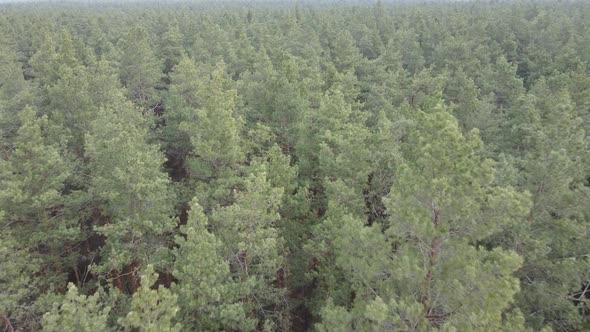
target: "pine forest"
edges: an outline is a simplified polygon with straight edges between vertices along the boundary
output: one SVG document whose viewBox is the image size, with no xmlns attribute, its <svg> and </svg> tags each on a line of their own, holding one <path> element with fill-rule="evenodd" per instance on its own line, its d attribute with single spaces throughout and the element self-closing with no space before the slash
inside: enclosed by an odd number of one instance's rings
<svg viewBox="0 0 590 332">
<path fill-rule="evenodd" d="M 5 1 L 0 2 L 0 332 L 33 331 L 63 332 L 298 331 L 582 332 L 590 330 L 590 1 L 575 0 L 376 1 L 372 0 L 199 0 Z"/>
</svg>

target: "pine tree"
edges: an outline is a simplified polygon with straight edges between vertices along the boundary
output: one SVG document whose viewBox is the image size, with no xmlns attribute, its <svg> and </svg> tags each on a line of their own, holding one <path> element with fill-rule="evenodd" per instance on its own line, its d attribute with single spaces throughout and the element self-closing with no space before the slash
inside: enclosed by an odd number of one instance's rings
<svg viewBox="0 0 590 332">
<path fill-rule="evenodd" d="M 121 57 L 120 58 L 120 78 L 127 90 L 128 97 L 143 107 L 149 107 L 158 101 L 157 91 L 155 89 L 159 83 L 162 76 L 160 60 L 155 56 L 154 52 L 150 46 L 148 35 L 144 28 L 138 27 L 132 27 L 120 42 Z"/>
<path fill-rule="evenodd" d="M 62 159 L 58 147 L 47 144 L 44 131 L 48 123 L 47 117 L 38 118 L 32 108 L 26 107 L 19 115 L 22 124 L 18 131 L 14 151 L 6 160 L 1 160 L 2 166 L 2 182 L 0 193 L 0 209 L 5 212 L 6 225 L 23 237 L 19 241 L 26 243 L 25 247 L 31 248 L 37 245 L 58 246 L 54 249 L 59 251 L 64 237 L 74 236 L 76 231 L 69 221 L 63 219 L 63 210 L 64 198 L 61 192 L 64 182 L 71 172 L 67 163 Z"/>
<path fill-rule="evenodd" d="M 301 122 L 300 139 L 297 150 L 301 174 L 311 181 L 310 187 L 318 193 L 316 200 L 317 208 L 325 210 L 325 203 L 321 193 L 325 189 L 335 200 L 337 196 L 352 210 L 361 215 L 364 211 L 363 192 L 370 172 L 369 157 L 370 149 L 365 148 L 369 143 L 370 133 L 364 124 L 366 118 L 364 114 L 353 109 L 351 105 L 347 104 L 342 93 L 338 90 L 328 92 L 321 101 L 319 109 L 314 112 L 310 111 L 305 114 Z"/>
<path fill-rule="evenodd" d="M 245 319 L 245 313 L 238 296 L 236 284 L 230 277 L 229 265 L 222 255 L 222 244 L 215 235 L 208 231 L 208 221 L 197 201 L 193 199 L 187 225 L 181 227 L 181 232 L 185 235 L 176 237 L 177 248 L 174 253 L 175 259 L 173 270 L 174 277 L 179 281 L 172 287 L 173 291 L 178 297 L 178 303 L 180 310 L 179 317 L 187 330 L 219 330 L 229 327 L 237 327 L 239 323 Z"/>
<path fill-rule="evenodd" d="M 533 205 L 525 223 L 515 225 L 496 240 L 521 254 L 525 259 L 523 267 L 515 274 L 521 278 L 522 290 L 517 298 L 519 305 L 527 316 L 527 320 L 536 330 L 549 323 L 556 330 L 572 329 L 584 329 L 584 318 L 579 311 L 588 306 L 583 299 L 584 289 L 588 279 L 588 263 L 584 258 L 588 246 L 586 197 L 588 196 L 587 179 L 588 140 L 583 129 L 583 124 L 573 108 L 569 94 L 564 90 L 552 88 L 553 82 L 542 79 L 531 89 L 534 94 L 532 107 L 526 111 L 530 116 L 515 119 L 513 132 L 521 134 L 518 140 L 523 145 L 510 159 L 512 168 L 519 171 L 512 179 L 512 183 L 532 193 Z M 581 299 L 580 308 L 573 304 Z"/>
<path fill-rule="evenodd" d="M 43 42 L 39 49 L 31 58 L 29 62 L 33 70 L 33 75 L 38 83 L 41 91 L 54 84 L 59 80 L 64 70 L 69 69 L 74 69 L 81 64 L 73 44 L 72 36 L 66 31 L 62 31 L 58 38 L 55 40 L 50 32 L 46 32 L 44 36 Z"/>
<path fill-rule="evenodd" d="M 71 172 L 69 165 L 62 158 L 58 147 L 48 144 L 44 133 L 48 122 L 47 117 L 38 118 L 32 108 L 27 107 L 19 113 L 21 125 L 15 139 L 15 148 L 13 152 L 0 160 L 0 209 L 3 213 L 0 218 L 2 250 L 0 258 L 3 268 L 0 277 L 0 284 L 6 297 L 10 301 L 0 303 L 0 310 L 4 316 L 26 326 L 25 322 L 39 310 L 34 304 L 37 299 L 45 293 L 59 288 L 67 277 L 67 270 L 72 263 L 69 257 L 63 254 L 78 239 L 79 233 L 75 220 L 68 219 L 63 211 L 66 199 L 62 194 L 64 182 Z M 35 324 L 34 320 L 29 327 L 34 328 Z"/>
<path fill-rule="evenodd" d="M 70 149 L 76 156 L 82 156 L 84 149 L 84 134 L 90 130 L 90 123 L 94 120 L 101 106 L 109 107 L 122 101 L 124 97 L 117 78 L 113 70 L 106 61 L 101 61 L 89 67 L 78 66 L 72 67 L 62 66 L 58 71 L 59 78 L 53 85 L 47 86 L 47 96 L 48 104 L 46 108 L 53 124 L 59 127 L 61 136 L 67 138 Z"/>
<path fill-rule="evenodd" d="M 292 151 L 296 143 L 299 123 L 301 116 L 309 106 L 309 97 L 305 94 L 311 94 L 319 80 L 314 81 L 302 73 L 312 70 L 302 63 L 302 59 L 285 54 L 282 62 L 275 68 L 272 64 L 265 50 L 260 50 L 259 58 L 252 72 L 245 75 L 241 81 L 240 92 L 243 96 L 244 102 L 243 112 L 249 123 L 263 123 L 269 126 L 277 136 L 277 142 L 284 151 Z M 317 87 L 313 93 L 318 93 Z"/>
<path fill-rule="evenodd" d="M 75 285 L 71 283 L 68 286 L 68 291 L 63 299 L 62 303 L 54 303 L 51 311 L 44 314 L 42 321 L 43 331 L 52 332 L 80 332 L 103 331 L 108 330 L 108 321 L 111 308 L 105 305 L 101 300 L 101 295 L 99 291 L 90 296 L 80 295 Z"/>
<path fill-rule="evenodd" d="M 190 116 L 192 108 L 197 108 L 202 106 L 204 97 L 199 93 L 203 88 L 203 83 L 201 78 L 206 74 L 202 72 L 203 67 L 198 67 L 191 58 L 185 55 L 169 74 L 170 79 L 169 92 L 165 102 L 165 106 L 166 110 L 163 116 L 166 125 L 162 129 L 162 140 L 164 141 L 166 153 L 172 168 L 173 179 L 179 180 L 180 177 L 186 177 L 189 170 L 189 166 L 187 162 L 194 149 L 187 132 L 180 129 L 180 124 L 191 120 Z"/>
<path fill-rule="evenodd" d="M 351 284 L 354 300 L 350 313 L 337 318 L 345 309 L 328 305 L 322 314 L 325 320 L 319 327 L 324 330 L 331 330 L 330 326 L 364 326 L 369 329 L 426 329 L 430 327 L 445 329 L 503 329 L 503 312 L 509 308 L 518 289 L 518 281 L 510 275 L 517 269 L 523 261 L 513 252 L 476 246 L 477 242 L 501 231 L 507 226 L 523 220 L 528 210 L 529 198 L 508 187 L 494 187 L 493 182 L 493 168 L 490 160 L 482 160 L 478 155 L 482 145 L 475 131 L 463 137 L 454 118 L 439 105 L 424 111 L 417 111 L 416 124 L 409 139 L 412 143 L 402 147 L 403 161 L 397 168 L 395 179 L 386 203 L 390 217 L 381 235 L 378 226 L 364 227 L 360 221 L 345 215 L 330 218 L 326 226 L 332 234 L 336 263 Z M 382 252 L 392 246 L 393 253 Z M 355 241 L 356 246 L 350 246 L 350 241 Z"/>
<path fill-rule="evenodd" d="M 177 305 L 177 295 L 173 294 L 170 290 L 165 288 L 161 285 L 156 289 L 151 288 L 157 280 L 157 274 L 155 273 L 152 265 L 148 265 L 142 273 L 141 282 L 141 286 L 134 294 L 130 306 L 130 311 L 126 316 L 118 320 L 119 324 L 123 327 L 125 331 L 133 331 L 137 330 L 149 332 L 169 331 L 176 332 L 182 330 L 182 324 L 177 322 L 175 317 L 179 309 Z"/>
<path fill-rule="evenodd" d="M 211 217 L 213 226 L 223 243 L 223 249 L 224 256 L 230 263 L 231 274 L 234 281 L 239 283 L 239 292 L 244 310 L 247 318 L 241 324 L 241 328 L 249 330 L 258 325 L 276 328 L 287 328 L 283 304 L 285 293 L 283 286 L 283 279 L 286 272 L 284 258 L 285 254 L 284 241 L 278 232 L 276 223 L 279 219 L 278 210 L 280 206 L 283 190 L 279 188 L 273 188 L 268 181 L 265 173 L 251 174 L 245 181 L 245 191 L 235 192 L 235 204 L 214 210 Z"/>
<path fill-rule="evenodd" d="M 108 218 L 107 224 L 97 227 L 98 231 L 106 237 L 106 247 L 102 248 L 103 260 L 102 265 L 108 269 L 120 269 L 128 264 L 141 267 L 145 263 L 161 264 L 167 253 L 167 236 L 174 228 L 175 222 L 171 215 L 170 195 L 168 190 L 169 178 L 161 170 L 164 159 L 158 147 L 147 142 L 148 128 L 148 120 L 139 110 L 127 102 L 116 107 L 103 108 L 91 124 L 90 132 L 86 136 L 86 156 L 89 160 L 89 170 L 92 177 L 89 193 L 102 204 L 104 216 Z"/>
<path fill-rule="evenodd" d="M 58 58 L 56 47 L 53 36 L 48 31 L 44 36 L 42 44 L 34 55 L 30 58 L 29 63 L 32 70 L 32 76 L 34 77 L 41 87 L 53 83 L 57 78 L 57 71 L 59 68 L 57 62 L 57 56 Z"/>
<path fill-rule="evenodd" d="M 0 287 L 2 287 L 2 296 L 0 299 L 0 312 L 3 328 L 8 331 L 15 326 L 24 326 L 37 327 L 34 323 L 30 324 L 36 312 L 31 308 L 37 298 L 42 294 L 43 286 L 35 277 L 35 273 L 37 273 L 42 265 L 42 261 L 33 254 L 29 253 L 29 248 L 21 244 L 13 235 L 9 229 L 5 229 L 0 234 L 0 264 L 2 268 L 0 271 Z M 0 221 L 4 224 L 5 221 L 3 213 L 0 212 Z"/>
<path fill-rule="evenodd" d="M 223 62 L 213 68 L 205 64 L 195 64 L 191 58 L 184 57 L 170 75 L 171 79 L 170 93 L 166 103 L 167 110 L 165 114 L 166 125 L 162 132 L 167 148 L 172 173 L 175 180 L 184 179 L 180 184 L 182 195 L 179 200 L 182 206 L 186 206 L 192 197 L 197 196 L 204 209 L 208 211 L 217 203 L 227 204 L 230 194 L 229 187 L 234 187 L 239 180 L 234 174 L 245 156 L 240 135 L 242 130 L 242 120 L 235 114 L 236 92 L 231 82 L 225 78 Z"/>
<path fill-rule="evenodd" d="M 298 174 L 298 165 L 291 165 L 291 157 L 283 153 L 281 148 L 276 143 L 260 156 L 251 161 L 247 171 L 253 174 L 265 172 L 269 183 L 276 188 L 283 189 L 282 199 L 279 210 L 280 220 L 276 225 L 279 236 L 283 238 L 287 254 L 285 254 L 285 269 L 289 274 L 282 277 L 285 287 L 293 289 L 306 287 L 306 281 L 307 265 L 310 258 L 308 254 L 303 248 L 309 229 L 308 221 L 310 213 L 310 207 L 307 187 L 300 186 L 297 180 Z M 290 306 L 301 305 L 301 300 L 289 299 Z"/>
<path fill-rule="evenodd" d="M 159 58 L 164 60 L 163 69 L 163 73 L 166 74 L 170 73 L 173 67 L 177 65 L 181 60 L 185 52 L 182 46 L 182 36 L 177 25 L 170 25 L 165 33 L 162 35 L 162 39 L 160 43 L 160 52 Z"/>
<path fill-rule="evenodd" d="M 34 99 L 29 82 L 25 81 L 23 71 L 21 68 L 21 64 L 17 62 L 18 56 L 10 44 L 6 36 L 0 35 L 0 45 L 2 45 L 0 52 L 0 148 L 3 152 L 11 148 L 18 129 L 20 125 L 18 114 L 27 104 L 31 104 Z"/>
<path fill-rule="evenodd" d="M 349 70 L 354 69 L 355 65 L 359 62 L 362 56 L 359 50 L 356 46 L 353 37 L 348 30 L 341 30 L 335 33 L 330 33 L 330 39 L 328 40 L 329 50 L 332 61 L 340 72 L 345 72 Z"/>
<path fill-rule="evenodd" d="M 420 72 L 425 66 L 424 52 L 421 48 L 418 35 L 414 29 L 405 27 L 407 28 L 397 30 L 392 36 L 388 43 L 387 47 L 400 50 L 403 67 L 404 69 L 413 74 Z"/>
<path fill-rule="evenodd" d="M 170 73 L 170 81 L 169 93 L 172 104 L 172 108 L 198 108 L 203 107 L 206 96 L 200 93 L 204 88 L 205 83 L 202 78 L 207 76 L 204 66 L 198 66 L 193 59 L 187 56 L 183 56 L 179 62 Z"/>
<path fill-rule="evenodd" d="M 242 153 L 240 146 L 241 121 L 234 117 L 236 98 L 236 89 L 227 88 L 227 82 L 224 76 L 224 63 L 219 63 L 211 70 L 211 79 L 206 79 L 201 88 L 196 94 L 204 100 L 198 108 L 190 108 L 187 121 L 180 124 L 181 130 L 187 132 L 194 148 L 195 162 L 196 168 L 192 169 L 196 178 L 206 180 L 210 177 L 214 177 L 222 170 L 235 166 L 242 158 Z"/>
</svg>

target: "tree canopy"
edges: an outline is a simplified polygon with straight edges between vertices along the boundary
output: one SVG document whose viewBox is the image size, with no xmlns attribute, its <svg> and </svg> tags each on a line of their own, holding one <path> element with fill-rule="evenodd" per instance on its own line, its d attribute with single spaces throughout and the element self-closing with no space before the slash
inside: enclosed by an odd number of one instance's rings
<svg viewBox="0 0 590 332">
<path fill-rule="evenodd" d="M 5 331 L 584 331 L 590 330 L 590 88 L 590 6 L 587 1 L 344 1 L 92 2 L 0 3 L 0 330 Z"/>
</svg>

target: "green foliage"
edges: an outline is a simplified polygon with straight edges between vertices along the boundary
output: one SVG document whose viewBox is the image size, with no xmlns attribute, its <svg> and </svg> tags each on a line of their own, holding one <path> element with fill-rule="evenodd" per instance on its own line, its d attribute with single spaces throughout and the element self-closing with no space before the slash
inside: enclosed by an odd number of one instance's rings
<svg viewBox="0 0 590 332">
<path fill-rule="evenodd" d="M 515 253 L 498 249 L 488 250 L 473 244 L 501 231 L 505 227 L 524 220 L 529 208 L 529 198 L 511 189 L 493 186 L 493 169 L 490 161 L 481 159 L 478 154 L 482 144 L 475 131 L 464 137 L 460 132 L 455 119 L 438 104 L 433 109 L 416 111 L 415 127 L 408 140 L 414 144 L 402 144 L 403 161 L 398 166 L 390 193 L 386 200 L 389 217 L 382 234 L 378 225 L 367 227 L 359 220 L 341 213 L 330 215 L 323 226 L 321 234 L 328 239 L 335 265 L 347 281 L 354 297 L 352 310 L 344 316 L 345 320 L 335 321 L 350 330 L 355 326 L 366 326 L 360 329 L 376 329 L 391 326 L 397 329 L 424 329 L 428 326 L 445 329 L 502 329 L 502 312 L 510 306 L 519 288 L 517 280 L 510 275 L 522 265 L 522 261 Z M 320 324 L 320 329 L 329 330 L 339 310 L 331 303 L 323 313 L 329 320 Z M 340 295 L 340 305 L 347 305 L 345 298 Z M 394 248 L 393 253 L 388 253 L 389 246 Z"/>
<path fill-rule="evenodd" d="M 235 327 L 245 319 L 245 312 L 240 302 L 236 290 L 237 285 L 230 277 L 229 265 L 222 255 L 222 244 L 213 233 L 208 232 L 208 219 L 195 199 L 192 204 L 187 225 L 181 227 L 182 236 L 177 236 L 176 241 L 178 248 L 174 251 L 175 259 L 173 273 L 178 282 L 173 289 L 178 298 L 181 319 L 187 330 L 219 330 L 229 326 Z"/>
<path fill-rule="evenodd" d="M 164 35 L 163 33 L 160 48 L 160 58 L 164 59 L 164 67 L 163 71 L 166 75 L 171 71 L 173 67 L 177 65 L 181 60 L 185 52 L 182 46 L 182 39 L 183 37 L 179 30 L 177 26 L 173 25 L 168 27 L 168 29 Z"/>
<path fill-rule="evenodd" d="M 121 54 L 119 62 L 120 64 L 120 78 L 127 90 L 128 97 L 142 106 L 147 107 L 157 101 L 157 94 L 155 89 L 159 82 L 162 76 L 161 67 L 161 62 L 155 55 L 151 47 L 146 30 L 141 27 L 131 27 L 124 38 L 120 41 L 121 45 L 119 47 Z"/>
<path fill-rule="evenodd" d="M 281 321 L 281 307 L 285 291 L 281 286 L 283 277 L 286 272 L 284 258 L 285 253 L 284 242 L 277 229 L 278 213 L 283 193 L 283 188 L 273 188 L 267 179 L 266 172 L 249 175 L 245 182 L 245 191 L 235 192 L 235 203 L 229 206 L 217 208 L 212 214 L 213 225 L 223 242 L 223 254 L 230 265 L 232 279 L 239 284 L 238 290 L 247 319 L 243 320 L 240 327 L 246 329 L 252 329 L 259 323 L 257 318 L 261 319 L 260 324 L 269 325 L 286 324 Z"/>
<path fill-rule="evenodd" d="M 78 66 L 74 67 L 61 67 L 59 74 L 60 78 L 52 85 L 47 87 L 47 98 L 49 102 L 47 109 L 53 123 L 59 127 L 60 134 L 66 137 L 71 150 L 78 156 L 82 156 L 84 152 L 84 136 L 90 129 L 91 122 L 95 119 L 99 108 L 103 106 L 110 107 L 123 102 L 123 95 L 115 73 L 108 63 L 103 60 L 89 67 Z"/>
<path fill-rule="evenodd" d="M 4 46 L 0 52 L 0 132 L 1 148 L 5 150 L 10 148 L 13 140 L 20 125 L 18 114 L 26 105 L 32 103 L 34 98 L 31 94 L 31 86 L 25 79 L 17 61 L 17 55 L 14 49 Z M 4 44 L 6 42 L 0 35 L 0 43 Z"/>
<path fill-rule="evenodd" d="M 529 208 L 529 198 L 512 189 L 492 186 L 493 170 L 490 160 L 483 160 L 477 155 L 482 147 L 476 131 L 465 136 L 461 134 L 454 118 L 438 104 L 432 110 L 417 111 L 416 128 L 409 140 L 415 143 L 402 148 L 404 162 L 399 166 L 391 192 L 386 203 L 390 215 L 389 226 L 385 233 L 395 238 L 399 265 L 411 268 L 407 273 L 425 276 L 411 282 L 404 277 L 400 281 L 404 286 L 399 291 L 403 297 L 410 297 L 418 289 L 420 295 L 413 300 L 423 303 L 425 317 L 436 326 L 442 314 L 442 324 L 462 329 L 471 326 L 487 329 L 498 329 L 501 325 L 501 313 L 511 302 L 514 295 L 518 290 L 518 282 L 510 275 L 523 263 L 516 254 L 498 249 L 490 251 L 471 245 L 500 231 L 510 224 L 523 222 Z M 427 252 L 422 251 L 424 243 L 428 246 Z"/>
<path fill-rule="evenodd" d="M 0 220 L 2 248 L 2 273 L 0 280 L 4 294 L 0 309 L 7 316 L 27 320 L 35 312 L 36 308 L 32 308 L 31 303 L 45 292 L 58 288 L 64 277 L 58 271 L 65 269 L 69 262 L 60 256 L 64 246 L 76 240 L 79 233 L 74 220 L 70 220 L 64 216 L 63 210 L 66 198 L 62 193 L 64 182 L 71 172 L 69 165 L 63 160 L 57 147 L 47 144 L 44 132 L 48 122 L 46 117 L 38 118 L 32 108 L 27 107 L 18 114 L 21 124 L 15 139 L 15 148 L 6 160 L 0 158 L 0 211 L 3 211 Z M 33 278 L 36 274 L 40 279 Z M 39 247 L 43 249 L 31 250 Z"/>
<path fill-rule="evenodd" d="M 196 93 L 203 98 L 203 103 L 198 108 L 189 110 L 188 120 L 180 124 L 180 129 L 187 132 L 194 148 L 195 162 L 199 169 L 194 169 L 196 178 L 206 178 L 218 172 L 222 169 L 235 165 L 242 157 L 240 146 L 241 121 L 234 117 L 236 90 L 226 88 L 227 83 L 224 74 L 225 65 L 221 61 L 210 73 L 211 78 L 206 80 Z"/>
<path fill-rule="evenodd" d="M 281 63 L 275 68 L 264 49 L 259 52 L 257 61 L 252 71 L 245 74 L 241 81 L 240 92 L 243 97 L 245 118 L 251 123 L 261 122 L 268 125 L 277 137 L 277 141 L 284 150 L 291 151 L 296 143 L 299 121 L 310 104 L 305 94 L 318 92 L 313 90 L 320 80 L 308 72 L 313 69 L 305 65 L 301 59 L 284 53 Z"/>
<path fill-rule="evenodd" d="M 524 312 L 529 314 L 527 318 L 536 329 L 550 322 L 555 329 L 582 329 L 584 325 L 583 318 L 579 316 L 579 310 L 571 301 L 581 294 L 579 288 L 588 280 L 586 252 L 588 238 L 586 221 L 588 189 L 586 185 L 588 149 L 588 141 L 579 118 L 573 108 L 569 94 L 565 91 L 551 89 L 551 83 L 541 79 L 532 90 L 535 95 L 533 108 L 528 110 L 532 115 L 514 124 L 524 136 L 521 140 L 527 147 L 512 162 L 519 172 L 513 182 L 532 193 L 533 205 L 526 222 L 510 229 L 503 237 L 519 239 L 515 242 L 500 240 L 519 252 L 525 259 L 525 263 L 517 275 L 521 278 L 523 290 L 518 297 Z M 559 321 L 566 316 L 566 321 Z"/>
<path fill-rule="evenodd" d="M 0 287 L 2 287 L 2 296 L 0 299 L 0 311 L 5 318 L 10 320 L 23 322 L 31 320 L 32 312 L 26 308 L 40 295 L 41 291 L 38 280 L 33 277 L 34 273 L 38 270 L 41 263 L 40 259 L 28 253 L 28 248 L 19 244 L 18 240 L 11 234 L 5 231 L 0 234 L 0 264 L 2 268 L 0 271 Z M 4 216 L 0 215 L 2 221 L 5 221 Z M 31 325 L 36 326 L 33 322 Z"/>
<path fill-rule="evenodd" d="M 141 277 L 141 286 L 133 296 L 130 306 L 130 311 L 124 318 L 120 318 L 118 322 L 123 327 L 125 331 L 132 331 L 137 330 L 149 332 L 166 331 L 181 331 L 182 325 L 174 320 L 179 309 L 177 303 L 177 296 L 167 289 L 160 285 L 157 289 L 150 289 L 157 279 L 157 276 L 152 265 L 148 265 Z"/>
<path fill-rule="evenodd" d="M 80 295 L 76 286 L 70 283 L 62 303 L 54 303 L 53 308 L 43 316 L 43 331 L 59 331 L 70 332 L 83 331 L 87 332 L 96 331 L 103 331 L 107 330 L 108 316 L 110 308 L 101 303 L 100 293 L 98 292 L 90 296 Z"/>
<path fill-rule="evenodd" d="M 47 126 L 47 117 L 38 118 L 32 108 L 27 107 L 20 112 L 19 117 L 22 124 L 17 133 L 14 152 L 9 156 L 8 160 L 2 160 L 2 190 L 0 196 L 0 207 L 7 213 L 6 217 L 15 221 L 22 218 L 29 222 L 48 222 L 51 217 L 48 209 L 59 205 L 64 201 L 60 193 L 64 181 L 69 174 L 68 166 L 63 160 L 57 147 L 47 145 L 43 131 Z"/>
<path fill-rule="evenodd" d="M 165 245 L 167 241 L 165 234 L 170 233 L 175 225 L 175 220 L 170 217 L 172 209 L 168 185 L 169 181 L 168 176 L 160 170 L 164 159 L 158 147 L 146 141 L 148 133 L 147 120 L 130 102 L 113 107 L 101 109 L 92 123 L 90 132 L 86 134 L 86 156 L 89 160 L 89 168 L 92 178 L 89 193 L 102 202 L 107 223 L 98 227 L 98 231 L 107 237 L 107 245 L 102 251 L 105 256 L 104 265 L 110 268 L 121 268 L 124 264 L 149 262 L 160 264 L 167 251 Z"/>
<path fill-rule="evenodd" d="M 588 231 L 590 96 L 590 6 L 584 2 L 376 3 L 372 4 L 230 3 L 17 3 L 0 5 L 0 301 L 0 329 L 8 331 L 68 330 L 157 331 L 307 331 L 437 331 L 589 331 L 590 269 Z"/>
</svg>

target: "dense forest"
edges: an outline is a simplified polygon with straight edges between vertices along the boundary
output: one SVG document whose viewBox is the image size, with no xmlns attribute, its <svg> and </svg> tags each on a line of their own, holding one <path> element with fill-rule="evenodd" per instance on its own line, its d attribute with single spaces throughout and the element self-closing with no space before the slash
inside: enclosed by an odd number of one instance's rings
<svg viewBox="0 0 590 332">
<path fill-rule="evenodd" d="M 0 4 L 0 330 L 5 331 L 451 331 L 582 331 L 590 329 L 590 107 L 590 3 L 583 1 L 447 3 L 332 3 L 328 2 L 96 3 L 52 2 Z"/>
</svg>

